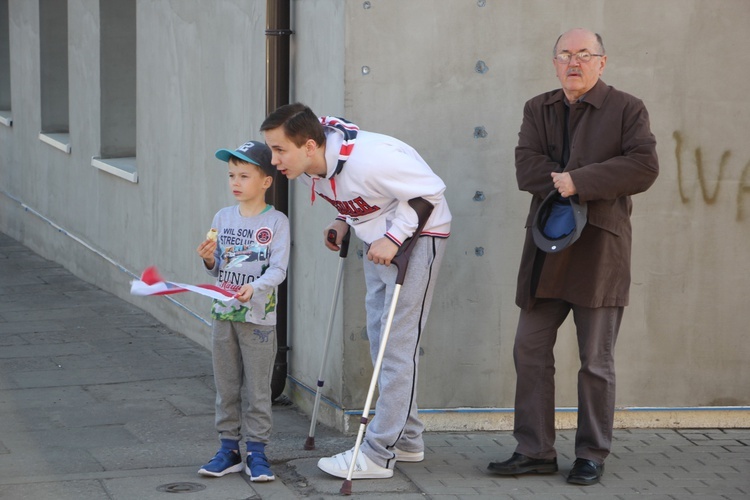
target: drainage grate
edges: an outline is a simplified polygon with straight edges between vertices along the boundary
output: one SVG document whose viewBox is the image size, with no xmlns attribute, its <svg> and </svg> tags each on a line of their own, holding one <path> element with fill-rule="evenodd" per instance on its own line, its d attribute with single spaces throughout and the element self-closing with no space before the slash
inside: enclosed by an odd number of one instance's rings
<svg viewBox="0 0 750 500">
<path fill-rule="evenodd" d="M 172 493 L 192 493 L 204 490 L 207 487 L 204 485 L 199 483 L 185 482 L 180 482 L 176 483 L 171 483 L 159 486 L 156 489 L 161 492 Z"/>
</svg>

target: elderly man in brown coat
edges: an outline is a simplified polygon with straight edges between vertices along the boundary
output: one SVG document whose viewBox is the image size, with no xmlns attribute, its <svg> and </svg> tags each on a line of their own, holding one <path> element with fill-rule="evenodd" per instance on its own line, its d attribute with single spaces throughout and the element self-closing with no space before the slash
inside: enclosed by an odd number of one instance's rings
<svg viewBox="0 0 750 500">
<path fill-rule="evenodd" d="M 517 374 L 514 433 L 518 444 L 510 460 L 490 463 L 489 472 L 502 475 L 557 472 L 554 418 L 554 347 L 558 329 L 572 310 L 575 320 L 581 366 L 578 375 L 578 425 L 575 441 L 575 461 L 566 481 L 586 485 L 598 482 L 611 447 L 615 399 L 614 348 L 624 308 L 629 300 L 632 196 L 651 187 L 659 172 L 655 138 L 650 130 L 648 113 L 642 101 L 604 83 L 600 78 L 608 60 L 599 34 L 576 28 L 561 35 L 554 46 L 553 63 L 563 88 L 534 97 L 526 103 L 515 156 L 518 187 L 532 195 L 515 301 L 521 309 L 513 355 Z M 577 241 L 556 253 L 546 253 L 535 246 L 531 226 L 538 207 L 552 190 L 587 207 L 588 219 Z"/>
</svg>

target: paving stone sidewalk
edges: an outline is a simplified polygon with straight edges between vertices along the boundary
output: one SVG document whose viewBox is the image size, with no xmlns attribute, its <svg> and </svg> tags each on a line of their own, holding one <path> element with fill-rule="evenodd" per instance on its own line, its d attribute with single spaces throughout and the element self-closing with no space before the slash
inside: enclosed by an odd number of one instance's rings
<svg viewBox="0 0 750 500">
<path fill-rule="evenodd" d="M 262 484 L 251 483 L 243 473 L 216 479 L 198 477 L 197 468 L 214 454 L 217 443 L 213 426 L 213 388 L 210 353 L 138 308 L 74 276 L 58 264 L 44 259 L 6 234 L 0 233 L 0 499 L 68 500 L 231 499 L 257 499 L 338 498 L 342 481 L 327 476 L 316 468 L 317 459 L 352 447 L 355 439 L 319 425 L 316 434 L 317 450 L 303 451 L 310 420 L 290 404 L 274 405 L 275 432 L 267 451 L 278 480 Z M 750 429 L 636 429 L 615 431 L 615 442 L 601 484 L 585 487 L 568 485 L 564 479 L 572 463 L 573 431 L 558 432 L 560 473 L 540 476 L 499 477 L 486 474 L 487 463 L 510 456 L 515 444 L 510 432 L 425 433 L 426 458 L 422 463 L 398 465 L 393 479 L 354 481 L 352 499 L 637 499 L 750 499 Z"/>
</svg>

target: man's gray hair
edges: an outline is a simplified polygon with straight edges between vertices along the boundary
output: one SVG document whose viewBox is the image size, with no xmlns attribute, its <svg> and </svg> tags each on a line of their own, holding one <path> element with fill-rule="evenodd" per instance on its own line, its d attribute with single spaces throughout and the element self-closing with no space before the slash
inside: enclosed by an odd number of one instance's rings
<svg viewBox="0 0 750 500">
<path fill-rule="evenodd" d="M 597 43 L 599 47 L 598 50 L 601 55 L 605 55 L 606 53 L 603 43 L 602 37 L 597 33 L 594 33 L 596 38 Z M 557 55 L 557 47 L 559 42 L 561 38 L 565 33 L 563 33 L 557 39 L 553 48 L 553 57 Z"/>
</svg>

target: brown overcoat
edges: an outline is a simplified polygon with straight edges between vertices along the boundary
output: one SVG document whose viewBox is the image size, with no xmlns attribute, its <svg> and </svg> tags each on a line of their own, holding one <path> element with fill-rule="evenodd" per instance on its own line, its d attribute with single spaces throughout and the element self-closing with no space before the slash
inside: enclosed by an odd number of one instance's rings
<svg viewBox="0 0 750 500">
<path fill-rule="evenodd" d="M 569 118 L 570 156 L 564 170 L 570 173 L 580 201 L 588 203 L 588 222 L 579 239 L 570 247 L 558 253 L 547 254 L 537 249 L 532 239 L 531 224 L 538 206 L 554 187 L 550 173 L 562 171 L 565 98 L 562 89 L 545 93 L 531 99 L 525 104 L 523 120 L 515 153 L 516 173 L 519 189 L 533 194 L 526 224 L 526 235 L 518 277 L 516 305 L 527 310 L 532 308 L 536 298 L 555 298 L 586 307 L 627 306 L 629 297 L 632 230 L 630 220 L 632 209 L 631 195 L 645 191 L 652 185 L 659 173 L 655 138 L 650 130 L 648 113 L 642 101 L 599 80 L 580 102 L 570 104 Z"/>
</svg>

